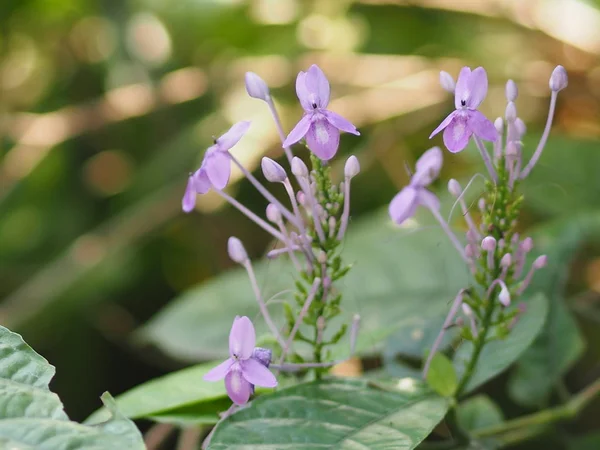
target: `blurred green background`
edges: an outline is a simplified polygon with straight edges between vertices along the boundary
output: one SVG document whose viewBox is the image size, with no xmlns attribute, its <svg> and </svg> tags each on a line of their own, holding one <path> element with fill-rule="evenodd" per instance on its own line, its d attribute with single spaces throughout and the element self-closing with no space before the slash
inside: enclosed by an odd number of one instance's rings
<svg viewBox="0 0 600 450">
<path fill-rule="evenodd" d="M 600 209 L 600 145 L 600 3 L 580 0 L 358 0 L 3 0 L 0 7 L 0 323 L 16 331 L 58 368 L 54 385 L 73 420 L 83 419 L 98 407 L 98 396 L 107 389 L 116 394 L 186 363 L 132 337 L 132 333 L 181 292 L 232 267 L 225 248 L 229 235 L 241 237 L 253 257 L 260 257 L 269 248 L 269 237 L 214 195 L 204 195 L 191 215 L 181 213 L 180 202 L 188 172 L 197 166 L 206 147 L 235 121 L 252 120 L 252 129 L 234 151 L 255 172 L 263 155 L 281 158 L 280 142 L 264 104 L 246 96 L 242 76 L 249 70 L 260 74 L 271 87 L 287 130 L 293 126 L 301 113 L 293 88 L 296 73 L 317 62 L 333 84 L 331 108 L 354 122 L 362 132 L 362 137 L 343 136 L 337 166 L 351 153 L 359 156 L 363 170 L 353 184 L 352 221 L 382 208 L 407 180 L 405 162 L 411 164 L 430 144 L 428 134 L 452 108 L 452 98 L 438 86 L 439 69 L 456 75 L 462 64 L 487 68 L 491 87 L 482 109 L 491 119 L 505 112 L 504 82 L 511 77 L 519 84 L 518 114 L 528 123 L 531 149 L 544 123 L 548 102 L 548 76 L 557 63 L 569 71 L 570 87 L 560 95 L 554 129 L 546 153 L 523 189 L 528 194 L 524 226 Z M 569 276 L 569 305 L 583 329 L 588 345 L 584 358 L 571 370 L 567 381 L 575 391 L 600 372 L 597 327 L 600 320 L 600 265 L 595 238 L 600 229 L 583 242 Z M 466 179 L 479 168 L 472 152 L 447 157 L 441 180 Z M 239 200 L 261 214 L 265 203 L 238 172 L 230 189 Z M 575 434 L 594 425 L 594 421 L 581 421 Z"/>
</svg>

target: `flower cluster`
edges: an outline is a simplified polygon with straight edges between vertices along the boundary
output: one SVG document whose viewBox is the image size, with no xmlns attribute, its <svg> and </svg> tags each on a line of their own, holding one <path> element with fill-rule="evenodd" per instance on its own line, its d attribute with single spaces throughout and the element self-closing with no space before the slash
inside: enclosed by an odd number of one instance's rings
<svg viewBox="0 0 600 450">
<path fill-rule="evenodd" d="M 280 245 L 267 256 L 273 259 L 287 254 L 297 272 L 295 302 L 283 304 L 287 325 L 279 326 L 273 321 L 257 282 L 252 264 L 241 241 L 233 236 L 228 240 L 228 251 L 231 258 L 246 269 L 262 316 L 277 342 L 277 348 L 270 350 L 255 348 L 254 326 L 247 317 L 236 318 L 230 333 L 230 358 L 206 374 L 205 380 L 214 381 L 224 379 L 228 395 L 237 406 L 248 402 L 254 386 L 273 387 L 278 383 L 267 367 L 283 371 L 314 370 L 317 377 L 336 361 L 324 361 L 324 348 L 338 342 L 346 333 L 346 325 L 334 332 L 326 332 L 328 321 L 340 313 L 341 295 L 336 292 L 334 283 L 348 272 L 349 268 L 342 263 L 340 245 L 344 238 L 350 217 L 350 187 L 352 178 L 360 172 L 359 160 L 353 155 L 346 160 L 343 181 L 337 185 L 333 182 L 327 162 L 337 153 L 341 131 L 358 135 L 356 128 L 340 115 L 327 109 L 330 96 L 329 82 L 319 67 L 312 65 L 307 72 L 299 72 L 296 82 L 296 91 L 305 114 L 286 138 L 267 84 L 256 74 L 250 72 L 245 75 L 247 94 L 265 102 L 273 115 L 289 166 L 289 172 L 275 160 L 266 157 L 261 160 L 262 175 L 270 183 L 281 186 L 288 196 L 288 206 L 284 204 L 231 154 L 230 149 L 240 141 L 250 126 L 249 122 L 236 123 L 207 149 L 200 168 L 190 175 L 182 201 L 183 210 L 190 213 L 194 208 L 197 195 L 214 191 L 277 240 Z M 224 191 L 230 178 L 231 163 L 235 164 L 249 181 L 269 202 L 263 219 Z M 293 155 L 291 146 L 304 138 L 310 152 L 311 170 L 301 157 Z M 307 361 L 293 350 L 295 340 L 307 343 L 313 348 L 312 361 Z M 354 345 L 359 320 L 356 316 L 351 329 L 351 352 Z M 303 326 L 314 328 L 313 337 L 306 336 Z M 278 357 L 278 364 L 271 364 L 272 357 Z M 294 363 L 285 363 L 289 357 Z"/>
<path fill-rule="evenodd" d="M 546 126 L 539 143 L 528 163 L 523 165 L 522 138 L 526 131 L 524 123 L 518 116 L 515 102 L 519 93 L 516 84 L 510 79 L 506 85 L 507 107 L 503 118 L 499 117 L 493 123 L 477 110 L 486 96 L 488 83 L 485 70 L 480 67 L 473 70 L 466 66 L 461 70 L 456 84 L 449 73 L 441 72 L 440 79 L 442 86 L 455 95 L 455 110 L 433 131 L 430 138 L 444 129 L 443 142 L 451 153 L 463 151 L 472 139 L 481 155 L 490 177 L 486 182 L 485 192 L 477 203 L 480 219 L 478 224 L 465 203 L 465 192 L 457 180 L 449 180 L 448 190 L 459 205 L 468 229 L 465 237 L 466 245 L 458 238 L 440 212 L 440 202 L 431 191 L 426 189 L 439 174 L 442 164 L 442 152 L 436 147 L 425 152 L 418 161 L 409 185 L 400 191 L 389 205 L 390 218 L 400 225 L 415 213 L 418 206 L 426 207 L 438 222 L 470 270 L 473 277 L 473 285 L 459 292 L 425 364 L 424 370 L 425 376 L 434 354 L 441 343 L 445 330 L 452 325 L 462 325 L 465 321 L 461 318 L 454 322 L 455 317 L 461 309 L 467 323 L 462 329 L 462 337 L 473 342 L 476 349 L 459 386 L 457 395 L 463 389 L 476 366 L 478 351 L 488 340 L 506 337 L 524 310 L 523 304 L 513 309 L 506 309 L 527 289 L 536 271 L 541 269 L 548 263 L 545 255 L 538 256 L 527 268 L 527 257 L 534 248 L 531 237 L 522 237 L 516 230 L 522 199 L 517 190 L 518 183 L 527 177 L 541 156 L 551 128 L 558 92 L 567 86 L 567 75 L 563 66 L 558 66 L 551 75 L 549 84 L 551 92 L 550 106 Z M 493 149 L 491 156 L 483 141 L 492 141 Z"/>
</svg>

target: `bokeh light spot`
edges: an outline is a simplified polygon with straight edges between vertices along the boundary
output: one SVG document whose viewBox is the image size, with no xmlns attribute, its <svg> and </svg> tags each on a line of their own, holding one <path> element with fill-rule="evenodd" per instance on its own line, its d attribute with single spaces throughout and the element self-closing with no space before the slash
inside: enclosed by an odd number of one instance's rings
<svg viewBox="0 0 600 450">
<path fill-rule="evenodd" d="M 107 150 L 99 153 L 88 160 L 83 168 L 85 183 L 95 192 L 103 196 L 110 196 L 122 192 L 130 182 L 133 169 L 133 165 L 129 156 L 125 153 L 118 150 Z"/>
</svg>

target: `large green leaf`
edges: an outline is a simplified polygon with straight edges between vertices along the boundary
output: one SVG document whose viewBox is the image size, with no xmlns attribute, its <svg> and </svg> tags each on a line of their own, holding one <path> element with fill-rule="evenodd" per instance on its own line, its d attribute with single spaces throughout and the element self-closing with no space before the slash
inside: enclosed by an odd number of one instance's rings
<svg viewBox="0 0 600 450">
<path fill-rule="evenodd" d="M 218 426 L 209 446 L 210 450 L 292 449 L 296 450 L 335 449 L 414 449 L 443 418 L 448 408 L 447 401 L 430 390 L 421 382 L 413 379 L 406 378 L 398 381 L 394 386 L 382 387 L 364 380 L 329 380 L 298 385 L 257 399 L 248 407 L 234 414 Z"/>
<path fill-rule="evenodd" d="M 415 326 L 424 327 L 423 318 L 439 318 L 447 307 L 447 303 L 468 280 L 468 272 L 446 237 L 436 228 L 417 230 L 400 229 L 391 224 L 386 214 L 380 214 L 353 224 L 344 248 L 344 261 L 356 264 L 338 286 L 344 297 L 342 307 L 346 314 L 340 319 L 349 322 L 352 313 L 358 312 L 363 318 L 357 346 L 365 352 L 378 348 L 378 342 L 386 337 L 386 333 L 375 333 L 390 326 L 396 328 L 411 327 L 413 334 L 419 331 Z M 195 288 L 172 302 L 139 331 L 138 337 L 157 346 L 174 357 L 185 360 L 193 360 L 217 358 L 227 354 L 227 337 L 234 315 L 258 316 L 258 311 L 245 270 L 232 270 Z M 294 274 L 290 265 L 282 261 L 266 261 L 256 264 L 257 275 L 266 298 L 293 287 Z M 268 331 L 261 320 L 256 320 L 257 334 Z M 281 317 L 279 308 L 272 308 L 276 320 Z"/>
<path fill-rule="evenodd" d="M 145 449 L 142 438 L 134 424 L 123 416 L 117 409 L 111 396 L 106 394 L 101 398 L 110 412 L 106 421 L 93 426 L 84 426 L 69 420 L 57 395 L 49 391 L 48 385 L 55 371 L 54 367 L 24 342 L 21 336 L 0 326 L 0 448 L 20 450 L 31 449 L 48 450 L 77 449 L 96 450 L 110 450 L 118 448 L 137 449 Z"/>
<path fill-rule="evenodd" d="M 466 386 L 466 392 L 471 391 L 505 370 L 519 358 L 532 343 L 535 338 L 541 331 L 546 319 L 548 306 L 544 294 L 536 294 L 526 302 L 527 310 L 519 319 L 507 338 L 500 340 L 494 340 L 486 344 L 481 352 L 473 374 Z M 458 374 L 462 376 L 471 357 L 474 347 L 471 341 L 465 341 L 454 356 Z"/>
</svg>

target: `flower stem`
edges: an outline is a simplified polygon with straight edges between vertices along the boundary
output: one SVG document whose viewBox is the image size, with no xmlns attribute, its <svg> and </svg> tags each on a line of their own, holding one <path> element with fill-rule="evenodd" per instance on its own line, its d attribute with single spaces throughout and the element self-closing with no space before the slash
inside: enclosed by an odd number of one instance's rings
<svg viewBox="0 0 600 450">
<path fill-rule="evenodd" d="M 484 144 L 478 136 L 473 135 L 473 137 L 488 171 L 495 185 L 498 181 L 498 177 L 496 171 L 493 166 L 490 157 L 486 148 Z"/>
</svg>

